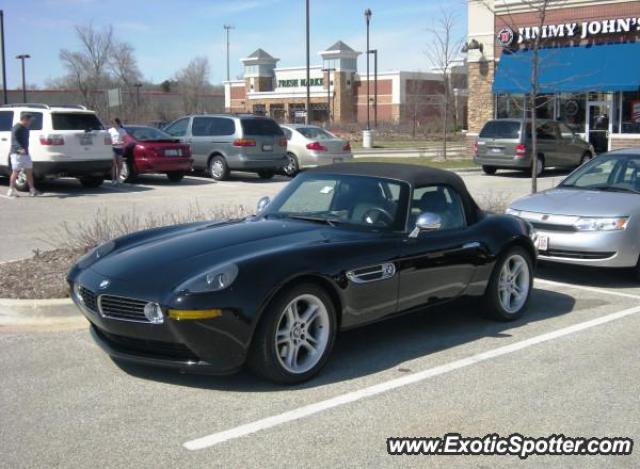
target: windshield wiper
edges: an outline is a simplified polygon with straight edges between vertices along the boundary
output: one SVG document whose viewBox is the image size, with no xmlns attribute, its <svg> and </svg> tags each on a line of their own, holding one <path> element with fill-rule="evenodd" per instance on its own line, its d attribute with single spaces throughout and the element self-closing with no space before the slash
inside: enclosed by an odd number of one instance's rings
<svg viewBox="0 0 640 469">
<path fill-rule="evenodd" d="M 314 222 L 327 224 L 333 227 L 336 223 L 340 222 L 338 220 L 330 219 L 322 217 L 318 217 L 309 215 L 302 215 L 290 214 L 285 216 L 288 217 L 286 218 L 301 220 Z"/>
<path fill-rule="evenodd" d="M 594 189 L 596 190 L 614 192 L 621 192 L 639 194 L 640 192 L 629 188 L 625 188 L 613 186 L 602 186 L 600 187 L 595 187 Z"/>
</svg>

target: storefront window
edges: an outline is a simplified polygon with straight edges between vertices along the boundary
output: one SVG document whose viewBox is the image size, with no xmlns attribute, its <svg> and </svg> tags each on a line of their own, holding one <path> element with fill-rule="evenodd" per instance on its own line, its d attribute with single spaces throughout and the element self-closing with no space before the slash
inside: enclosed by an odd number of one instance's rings
<svg viewBox="0 0 640 469">
<path fill-rule="evenodd" d="M 586 131 L 586 95 L 582 94 L 560 94 L 558 100 L 559 104 L 558 109 L 558 120 L 564 123 L 571 128 L 574 132 L 583 133 Z"/>
<path fill-rule="evenodd" d="M 496 118 L 522 118 L 524 113 L 524 96 L 520 95 L 497 95 L 496 112 Z"/>
<path fill-rule="evenodd" d="M 555 119 L 555 95 L 540 95 L 536 97 L 536 114 L 537 118 L 544 119 Z"/>
<path fill-rule="evenodd" d="M 628 134 L 632 133 L 636 134 L 640 134 L 640 92 L 625 92 L 621 93 L 616 93 L 614 97 L 614 110 L 613 115 L 614 119 L 613 126 L 613 133 L 619 133 Z"/>
<path fill-rule="evenodd" d="M 266 105 L 262 104 L 255 104 L 253 107 L 253 114 L 260 116 L 265 116 L 266 114 Z"/>
</svg>

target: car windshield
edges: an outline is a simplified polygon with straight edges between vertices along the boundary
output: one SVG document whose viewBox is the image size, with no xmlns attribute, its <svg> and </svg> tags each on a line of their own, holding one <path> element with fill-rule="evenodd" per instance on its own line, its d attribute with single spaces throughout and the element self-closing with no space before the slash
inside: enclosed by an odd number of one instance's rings
<svg viewBox="0 0 640 469">
<path fill-rule="evenodd" d="M 141 141 L 169 140 L 173 140 L 172 136 L 161 130 L 155 128 L 149 127 L 138 127 L 126 126 L 125 129 L 130 136 L 136 140 Z"/>
<path fill-rule="evenodd" d="M 613 153 L 602 155 L 581 167 L 565 179 L 559 187 L 592 190 L 640 193 L 640 154 L 617 154 Z"/>
<path fill-rule="evenodd" d="M 267 207 L 263 215 L 266 218 L 291 218 L 332 225 L 346 225 L 354 227 L 393 231 L 404 230 L 408 203 L 409 185 L 398 181 L 362 176 L 319 174 L 308 174 L 297 176 Z"/>
<path fill-rule="evenodd" d="M 333 135 L 321 128 L 315 127 L 301 127 L 296 129 L 296 130 L 306 138 L 312 140 L 332 140 L 337 138 Z"/>
</svg>

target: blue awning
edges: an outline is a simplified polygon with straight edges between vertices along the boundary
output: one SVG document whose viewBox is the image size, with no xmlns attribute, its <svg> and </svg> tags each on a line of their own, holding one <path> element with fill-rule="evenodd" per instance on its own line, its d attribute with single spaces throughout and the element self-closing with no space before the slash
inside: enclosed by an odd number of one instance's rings
<svg viewBox="0 0 640 469">
<path fill-rule="evenodd" d="M 539 50 L 539 75 L 540 93 L 582 92 L 595 91 L 605 92 L 622 91 L 636 91 L 640 89 L 640 43 L 624 43 L 587 46 L 575 46 L 559 48 L 547 48 Z M 532 50 L 524 50 L 511 53 L 503 53 L 497 67 L 493 88 L 493 93 L 516 94 L 530 93 L 531 86 Z"/>
</svg>

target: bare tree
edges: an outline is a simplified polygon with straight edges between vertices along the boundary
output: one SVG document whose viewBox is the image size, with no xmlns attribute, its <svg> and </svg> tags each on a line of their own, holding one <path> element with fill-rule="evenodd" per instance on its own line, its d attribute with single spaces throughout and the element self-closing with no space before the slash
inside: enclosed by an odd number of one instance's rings
<svg viewBox="0 0 640 469">
<path fill-rule="evenodd" d="M 191 113 L 198 112 L 199 108 L 199 98 L 204 92 L 209 90 L 211 86 L 209 80 L 210 69 L 207 57 L 196 57 L 183 69 L 176 74 L 176 79 L 181 95 L 182 93 L 185 113 Z"/>
<path fill-rule="evenodd" d="M 435 19 L 433 24 L 428 30 L 431 34 L 432 40 L 432 44 L 427 48 L 426 53 L 428 59 L 432 66 L 441 74 L 443 83 L 442 112 L 443 157 L 447 159 L 447 142 L 449 125 L 451 86 L 451 73 L 454 63 L 457 62 L 463 42 L 463 38 L 459 38 L 455 36 L 455 29 L 457 21 L 457 15 L 452 11 L 441 9 L 439 17 Z"/>
</svg>

